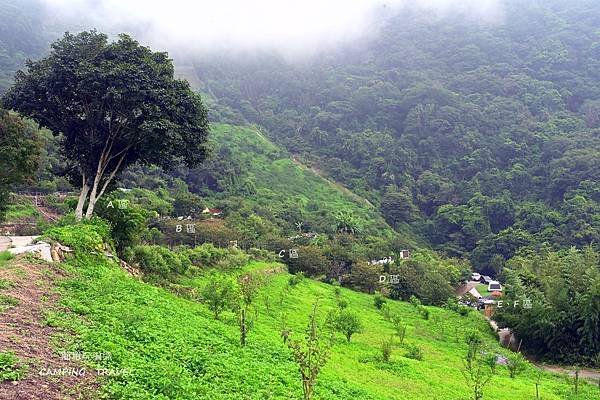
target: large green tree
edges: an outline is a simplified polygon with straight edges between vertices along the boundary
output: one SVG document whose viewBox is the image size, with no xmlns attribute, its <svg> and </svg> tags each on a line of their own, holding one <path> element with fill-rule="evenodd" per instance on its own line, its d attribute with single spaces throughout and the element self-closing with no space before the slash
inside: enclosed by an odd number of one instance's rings
<svg viewBox="0 0 600 400">
<path fill-rule="evenodd" d="M 5 96 L 6 105 L 47 127 L 55 134 L 63 133 L 62 150 L 70 166 L 69 179 L 82 187 L 75 215 L 78 219 L 82 219 L 84 206 L 88 204 L 85 217 L 90 218 L 99 199 L 122 170 L 133 163 L 154 164 L 170 168 L 182 162 L 193 167 L 206 159 L 207 149 L 205 145 L 208 128 L 207 113 L 198 95 L 194 94 L 186 81 L 175 79 L 173 63 L 165 52 L 154 52 L 126 35 L 120 35 L 117 41 L 110 42 L 105 34 L 89 31 L 75 35 L 67 33 L 52 45 L 52 50 L 48 56 L 38 61 L 27 63 L 27 70 L 18 72 L 15 77 L 15 83 Z"/>
<path fill-rule="evenodd" d="M 23 183 L 32 178 L 37 170 L 40 160 L 40 145 L 36 131 L 31 125 L 17 116 L 4 110 L 0 109 L 0 219 L 1 221 L 5 213 L 8 202 L 8 198 L 11 188 L 15 185 Z"/>
</svg>

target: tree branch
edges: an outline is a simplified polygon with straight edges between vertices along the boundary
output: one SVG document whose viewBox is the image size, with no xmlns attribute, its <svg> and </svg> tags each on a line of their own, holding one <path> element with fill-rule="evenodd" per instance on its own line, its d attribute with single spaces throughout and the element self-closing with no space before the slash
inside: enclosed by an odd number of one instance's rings
<svg viewBox="0 0 600 400">
<path fill-rule="evenodd" d="M 101 197 L 104 193 L 109 184 L 112 180 L 120 168 L 127 154 L 127 152 L 131 147 L 131 145 L 124 149 L 124 151 L 116 166 L 104 183 L 104 184 L 100 192 L 96 198 L 97 199 Z"/>
</svg>

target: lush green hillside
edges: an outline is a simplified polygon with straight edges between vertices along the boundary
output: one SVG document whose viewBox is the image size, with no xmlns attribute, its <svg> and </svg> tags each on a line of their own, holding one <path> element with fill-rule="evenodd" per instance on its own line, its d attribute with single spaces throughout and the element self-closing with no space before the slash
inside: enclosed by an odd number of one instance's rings
<svg viewBox="0 0 600 400">
<path fill-rule="evenodd" d="M 88 251 L 101 245 L 102 232 L 88 226 L 53 229 L 49 235 L 77 249 L 77 255 L 64 266 L 70 275 L 60 283 L 63 311 L 49 313 L 47 321 L 51 326 L 67 328 L 76 334 L 70 341 L 70 351 L 110 352 L 111 360 L 96 361 L 95 366 L 129 370 L 127 376 L 110 376 L 102 390 L 108 399 L 287 399 L 298 399 L 302 397 L 299 375 L 289 351 L 280 338 L 282 312 L 286 314 L 292 337 L 301 338 L 313 303 L 319 297 L 319 322 L 323 321 L 326 312 L 336 307 L 335 287 L 306 279 L 291 288 L 287 273 L 266 273 L 277 265 L 257 262 L 229 273 L 238 274 L 246 271 L 263 272 L 268 279 L 257 300 L 258 313 L 245 348 L 239 346 L 239 330 L 234 314 L 225 313 L 219 322 L 204 305 L 141 282 L 129 276 L 114 263 L 103 257 L 90 255 Z M 381 343 L 393 334 L 392 327 L 373 306 L 373 297 L 341 288 L 341 297 L 348 301 L 349 309 L 359 314 L 365 329 L 348 343 L 340 335 L 335 341 L 332 356 L 318 381 L 316 399 L 449 399 L 466 398 L 468 393 L 460 373 L 461 359 L 466 352 L 465 334 L 474 329 L 480 332 L 489 351 L 507 354 L 498 346 L 484 318 L 473 312 L 466 316 L 447 310 L 429 307 L 430 316 L 427 321 L 408 303 L 389 301 L 389 307 L 400 314 L 408 329 L 404 347 L 396 346 L 389 362 L 379 360 Z M 500 400 L 531 399 L 535 390 L 536 371 L 530 366 L 515 379 L 509 378 L 505 367 L 498 365 L 496 374 L 485 391 L 486 397 Z M 578 396 L 572 395 L 570 387 L 564 379 L 544 374 L 541 378 L 541 393 L 544 399 L 596 399 L 598 389 L 590 385 L 583 385 Z M 199 288 L 206 280 L 206 271 L 180 279 L 178 285 Z M 404 357 L 412 344 L 422 349 L 423 361 Z M 288 294 L 281 300 L 283 290 Z"/>
<path fill-rule="evenodd" d="M 284 220 L 297 217 L 300 222 L 304 222 L 303 229 L 308 230 L 315 227 L 317 232 L 335 233 L 335 217 L 340 211 L 349 213 L 355 217 L 364 233 L 389 240 L 394 236 L 393 231 L 373 206 L 366 200 L 357 196 L 340 186 L 319 176 L 317 172 L 301 164 L 266 138 L 257 128 L 236 126 L 224 124 L 213 124 L 212 129 L 212 137 L 215 144 L 215 157 L 221 157 L 224 153 L 228 154 L 226 161 L 236 165 L 236 177 L 231 177 L 234 182 L 234 188 L 226 195 L 232 195 L 246 187 L 245 199 L 252 203 L 254 207 L 266 210 Z M 415 236 L 406 234 L 403 239 L 411 241 Z"/>
</svg>

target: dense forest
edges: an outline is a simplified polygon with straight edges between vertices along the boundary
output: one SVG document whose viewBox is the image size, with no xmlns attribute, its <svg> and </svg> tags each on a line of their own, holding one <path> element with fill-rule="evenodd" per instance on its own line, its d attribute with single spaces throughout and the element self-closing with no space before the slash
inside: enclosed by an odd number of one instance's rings
<svg viewBox="0 0 600 400">
<path fill-rule="evenodd" d="M 269 53 L 240 58 L 223 56 L 194 61 L 203 91 L 217 98 L 212 119 L 238 123 L 250 122 L 260 125 L 277 143 L 376 204 L 392 226 L 407 221 L 437 249 L 453 256 L 467 256 L 478 270 L 495 275 L 502 271 L 504 263 L 524 247 L 536 248 L 544 242 L 558 248 L 599 243 L 600 161 L 600 14 L 595 1 L 504 1 L 505 13 L 501 23 L 479 22 L 460 14 L 438 17 L 410 8 L 382 20 L 375 35 L 306 61 L 293 62 Z"/>
</svg>

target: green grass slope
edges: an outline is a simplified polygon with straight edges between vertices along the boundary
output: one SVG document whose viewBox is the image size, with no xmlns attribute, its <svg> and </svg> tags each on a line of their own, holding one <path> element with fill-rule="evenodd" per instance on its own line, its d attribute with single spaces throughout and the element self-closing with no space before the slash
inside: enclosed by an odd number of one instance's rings
<svg viewBox="0 0 600 400">
<path fill-rule="evenodd" d="M 252 181 L 256 189 L 256 193 L 245 193 L 244 197 L 247 201 L 270 210 L 275 210 L 282 205 L 293 205 L 302 210 L 313 225 L 322 224 L 321 228 L 332 228 L 337 212 L 343 211 L 352 215 L 359 221 L 365 235 L 370 235 L 389 240 L 398 234 L 388 225 L 374 206 L 364 199 L 337 184 L 319 176 L 317 172 L 305 166 L 271 142 L 256 127 L 221 124 L 212 124 L 211 137 L 216 146 L 216 154 L 223 146 L 229 151 L 231 158 L 242 165 L 242 173 L 245 180 Z M 407 226 L 398 233 L 407 245 L 420 246 L 424 245 Z"/>
<path fill-rule="evenodd" d="M 87 226 L 59 228 L 50 231 L 50 236 L 76 249 L 77 255 L 64 265 L 70 276 L 59 284 L 64 311 L 48 313 L 47 323 L 75 334 L 63 336 L 62 346 L 72 351 L 110 352 L 110 359 L 91 361 L 91 366 L 109 368 L 117 372 L 104 380 L 104 398 L 133 400 L 168 399 L 302 399 L 299 375 L 289 351 L 280 338 L 280 315 L 285 312 L 294 337 L 302 337 L 314 299 L 320 298 L 320 321 L 324 319 L 326 312 L 336 306 L 333 286 L 306 279 L 289 290 L 288 296 L 281 297 L 290 275 L 282 272 L 271 274 L 257 301 L 259 312 L 245 348 L 240 348 L 236 320 L 233 314 L 225 314 L 220 321 L 214 320 L 204 305 L 177 296 L 166 290 L 143 283 L 129 276 L 112 261 L 90 253 L 90 249 L 101 247 L 101 236 Z M 381 342 L 392 334 L 392 328 L 375 309 L 372 296 L 341 288 L 341 294 L 349 303 L 349 308 L 359 314 L 365 327 L 364 332 L 353 336 L 351 344 L 338 337 L 330 360 L 319 379 L 316 391 L 316 399 L 428 399 L 447 400 L 468 399 L 468 392 L 460 372 L 461 358 L 465 353 L 464 332 L 471 329 L 480 329 L 492 351 L 507 354 L 497 344 L 485 321 L 475 312 L 464 318 L 448 310 L 430 308 L 431 318 L 424 321 L 409 303 L 389 301 L 391 308 L 400 313 L 409 326 L 405 342 L 421 347 L 424 357 L 422 361 L 405 358 L 406 349 L 397 346 L 389 362 L 379 361 L 378 355 Z M 500 400 L 534 399 L 536 370 L 529 366 L 523 374 L 512 380 L 504 367 L 498 365 L 498 372 L 485 391 L 485 398 Z M 598 388 L 585 384 L 575 396 L 565 378 L 544 374 L 539 385 L 543 399 L 598 399 Z M 246 268 L 254 271 L 273 270 L 274 264 L 253 262 Z M 183 278 L 179 284 L 194 287 L 201 285 L 204 277 Z"/>
</svg>

